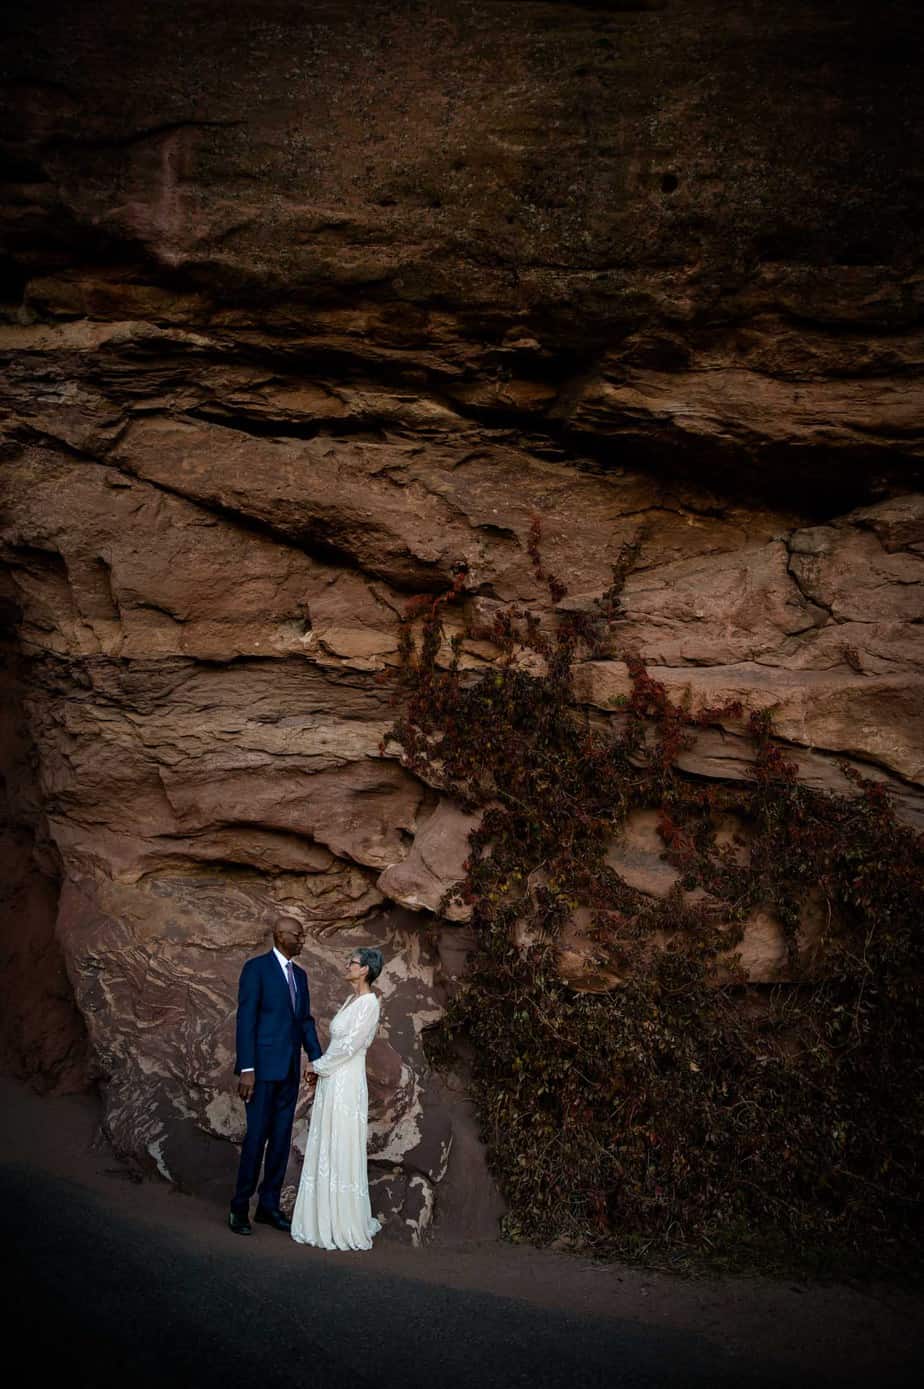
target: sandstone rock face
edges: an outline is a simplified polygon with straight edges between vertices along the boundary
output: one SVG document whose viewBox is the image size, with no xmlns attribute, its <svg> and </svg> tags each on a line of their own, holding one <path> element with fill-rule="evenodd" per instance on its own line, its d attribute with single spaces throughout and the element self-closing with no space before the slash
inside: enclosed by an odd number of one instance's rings
<svg viewBox="0 0 924 1389">
<path fill-rule="evenodd" d="M 810 784 L 847 790 L 843 760 L 889 784 L 903 818 L 924 821 L 922 742 L 924 503 L 919 492 L 923 350 L 919 193 L 905 155 L 920 124 L 920 7 L 899 1 L 862 17 L 792 0 L 733 14 L 704 0 L 623 4 L 291 3 L 62 7 L 39 0 L 10 18 L 3 105 L 0 300 L 4 600 L 8 621 L 7 918 L 0 969 L 7 1062 L 52 1084 L 103 1083 L 108 1128 L 121 1150 L 191 1189 L 228 1190 L 242 1121 L 229 1073 L 235 978 L 282 906 L 308 924 L 307 964 L 321 1027 L 340 1002 L 339 962 L 371 941 L 385 949 L 383 1032 L 370 1055 L 375 1197 L 392 1233 L 417 1242 L 442 1221 L 483 1234 L 498 1215 L 465 1101 L 428 1073 L 420 1039 L 458 979 L 470 941 L 464 904 L 439 905 L 462 874 L 471 819 L 404 768 L 391 741 L 400 620 L 409 594 L 442 591 L 465 562 L 469 616 L 481 627 L 510 602 L 551 624 L 556 614 L 528 554 L 531 524 L 541 518 L 543 563 L 568 586 L 561 610 L 592 608 L 624 543 L 639 544 L 611 654 L 578 670 L 577 699 L 597 717 L 618 719 L 630 650 L 678 697 L 774 710 L 775 726 Z M 695 777 L 746 777 L 750 750 L 734 727 L 703 728 L 681 763 Z M 642 892 L 667 893 L 675 877 L 641 821 L 612 849 L 617 870 Z M 753 980 L 781 978 L 780 932 L 759 915 L 748 927 L 741 962 Z M 498 654 L 483 634 L 465 643 L 463 666 L 484 671 Z M 576 923 L 569 977 L 587 982 Z"/>
<path fill-rule="evenodd" d="M 377 886 L 382 893 L 410 908 L 439 912 L 449 921 L 464 921 L 471 917 L 471 909 L 452 891 L 463 882 L 470 833 L 480 824 L 481 816 L 467 813 L 447 800 L 441 800 L 431 817 L 417 832 L 407 857 L 385 870 L 378 880 Z"/>
<path fill-rule="evenodd" d="M 0 645 L 0 750 L 4 780 L 0 797 L 0 906 L 0 998 L 0 1066 L 44 1090 L 73 1091 L 85 1088 L 88 1080 L 87 1031 L 74 1000 L 56 927 L 62 861 L 48 829 L 35 776 L 37 757 L 23 706 L 27 674 L 6 626 L 13 614 L 12 597 L 0 580 L 0 607 L 5 623 Z"/>
</svg>

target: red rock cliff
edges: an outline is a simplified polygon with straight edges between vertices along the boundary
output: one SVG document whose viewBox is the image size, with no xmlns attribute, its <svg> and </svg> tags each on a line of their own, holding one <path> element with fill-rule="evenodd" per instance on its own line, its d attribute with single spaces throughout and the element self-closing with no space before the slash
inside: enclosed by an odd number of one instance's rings
<svg viewBox="0 0 924 1389">
<path fill-rule="evenodd" d="M 922 365 L 920 191 L 911 156 L 920 119 L 918 6 L 839 7 L 793 0 L 730 9 L 707 0 L 586 4 L 436 0 L 432 3 L 207 3 L 65 6 L 38 0 L 9 19 L 3 90 L 3 549 L 11 630 L 8 849 L 13 872 L 1 977 L 21 1005 L 4 1046 L 22 1070 L 74 1085 L 88 1068 L 104 1085 L 108 1128 L 118 1147 L 190 1186 L 226 1185 L 242 1121 L 228 1079 L 235 976 L 281 905 L 311 925 L 306 961 L 322 1023 L 338 1000 L 345 953 L 374 940 L 387 954 L 383 1035 L 371 1056 L 379 1195 L 414 1239 L 429 1225 L 453 1145 L 473 1151 L 465 1117 L 439 1096 L 423 1062 L 420 1032 L 438 1013 L 460 940 L 431 916 L 461 866 L 467 822 L 379 747 L 394 716 L 388 681 L 407 595 L 448 586 L 455 562 L 467 562 L 474 608 L 513 601 L 549 608 L 526 549 L 533 515 L 541 517 L 549 566 L 567 579 L 572 606 L 605 590 L 619 545 L 640 535 L 640 559 L 626 586 L 623 638 L 672 690 L 769 707 L 810 781 L 842 786 L 841 758 L 889 781 L 907 818 L 921 817 Z M 733 731 L 713 730 L 687 758 L 702 776 L 742 776 L 748 754 Z M 657 891 L 667 888 L 647 826 L 637 825 L 620 861 Z M 580 697 L 603 710 L 627 685 L 619 661 L 585 666 Z M 755 923 L 753 977 L 773 975 L 772 923 Z M 465 658 L 476 667 L 492 654 L 474 643 Z"/>
</svg>

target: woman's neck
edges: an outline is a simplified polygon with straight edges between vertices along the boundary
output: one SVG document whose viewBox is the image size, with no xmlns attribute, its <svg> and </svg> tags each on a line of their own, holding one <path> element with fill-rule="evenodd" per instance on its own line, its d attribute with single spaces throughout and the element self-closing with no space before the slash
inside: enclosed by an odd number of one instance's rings
<svg viewBox="0 0 924 1389">
<path fill-rule="evenodd" d="M 357 983 L 352 985 L 355 996 L 361 996 L 371 992 L 371 988 L 363 979 Z"/>
</svg>

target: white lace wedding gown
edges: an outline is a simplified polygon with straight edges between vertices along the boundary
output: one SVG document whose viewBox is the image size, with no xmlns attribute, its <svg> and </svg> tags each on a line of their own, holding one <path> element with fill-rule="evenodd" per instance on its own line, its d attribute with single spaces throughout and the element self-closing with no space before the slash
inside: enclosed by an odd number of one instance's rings
<svg viewBox="0 0 924 1389">
<path fill-rule="evenodd" d="M 379 996 L 369 992 L 347 1000 L 331 1022 L 329 1047 L 312 1065 L 319 1078 L 314 1099 L 303 1167 L 292 1219 L 291 1235 L 295 1241 L 327 1249 L 358 1250 L 371 1248 L 372 1238 L 381 1228 L 380 1222 L 372 1216 L 368 1188 L 367 1155 L 368 1095 L 365 1068 L 366 1052 L 376 1033 L 379 1017 Z"/>
</svg>

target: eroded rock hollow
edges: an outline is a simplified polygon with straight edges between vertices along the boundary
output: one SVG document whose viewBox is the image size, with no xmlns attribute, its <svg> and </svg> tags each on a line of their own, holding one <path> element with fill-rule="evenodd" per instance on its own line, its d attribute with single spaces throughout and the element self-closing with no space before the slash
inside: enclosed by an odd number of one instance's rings
<svg viewBox="0 0 924 1389">
<path fill-rule="evenodd" d="M 305 961 L 321 1026 L 341 1000 L 340 963 L 360 943 L 384 948 L 384 1028 L 370 1055 L 376 1200 L 401 1235 L 419 1241 L 436 1217 L 483 1232 L 498 1213 L 466 1106 L 427 1071 L 420 1038 L 464 964 L 465 923 L 438 916 L 443 893 L 461 874 L 470 820 L 407 772 L 386 736 L 393 722 L 400 619 L 410 595 L 445 590 L 464 561 L 468 611 L 480 622 L 511 601 L 550 619 L 552 604 L 527 551 L 539 516 L 545 557 L 578 609 L 606 590 L 621 545 L 641 546 L 624 591 L 620 638 L 672 692 L 775 711 L 775 726 L 811 784 L 844 788 L 843 760 L 889 783 L 904 818 L 922 819 L 922 363 L 920 191 L 911 156 L 920 117 L 918 6 L 839 7 L 793 0 L 730 9 L 707 0 L 594 4 L 336 1 L 65 6 L 38 0 L 9 17 L 3 76 L 2 316 L 7 906 L 0 957 L 5 1061 L 47 1085 L 102 1084 L 108 1131 L 120 1151 L 193 1189 L 226 1189 L 243 1123 L 230 1078 L 235 979 L 281 907 L 309 923 Z M 652 826 L 640 819 L 612 855 L 634 885 L 662 894 L 674 883 Z M 746 776 L 749 753 L 734 730 L 713 728 L 684 756 L 686 770 L 703 779 Z M 578 671 L 579 698 L 604 712 L 627 690 L 626 666 L 614 657 Z M 784 954 L 773 921 L 755 920 L 743 954 L 753 980 L 773 981 Z M 485 670 L 497 652 L 470 640 L 463 661 Z"/>
</svg>

